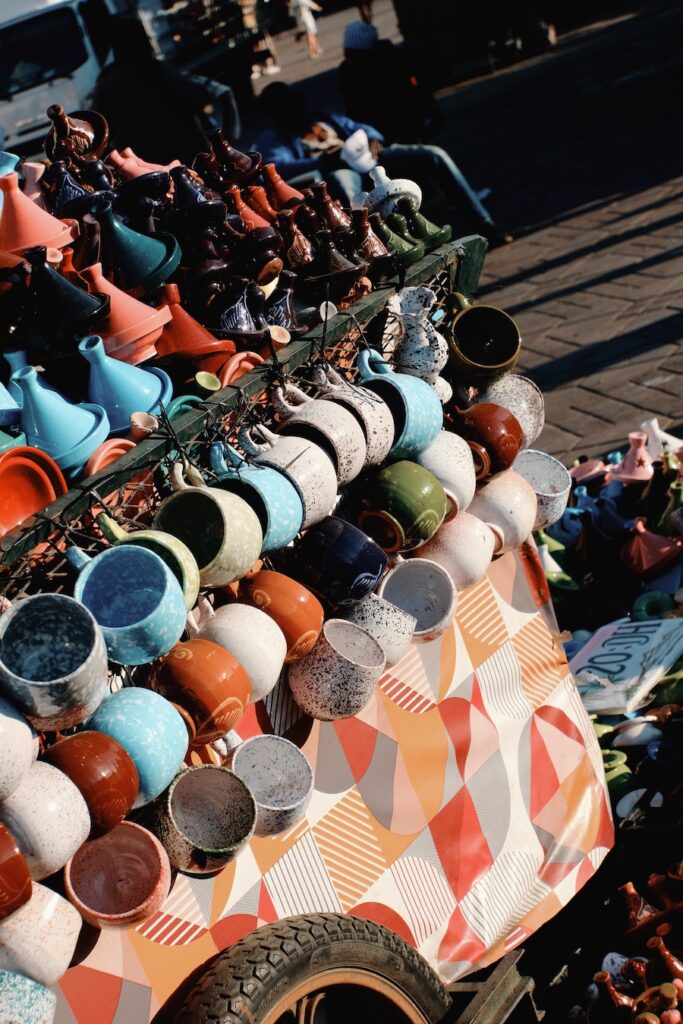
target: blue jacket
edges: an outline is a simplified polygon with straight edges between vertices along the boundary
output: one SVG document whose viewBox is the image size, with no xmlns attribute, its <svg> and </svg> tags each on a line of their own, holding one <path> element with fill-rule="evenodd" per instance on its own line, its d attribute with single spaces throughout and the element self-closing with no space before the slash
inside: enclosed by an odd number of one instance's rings
<svg viewBox="0 0 683 1024">
<path fill-rule="evenodd" d="M 322 158 L 308 156 L 303 144 L 298 136 L 288 133 L 284 130 L 273 126 L 264 129 L 259 135 L 255 144 L 256 150 L 262 154 L 265 162 L 274 162 L 284 179 L 321 168 L 323 164 Z M 375 128 L 369 125 L 357 122 L 344 115 L 325 113 L 311 115 L 311 125 L 316 121 L 323 121 L 335 129 L 340 138 L 344 140 L 360 128 L 365 130 L 370 140 L 384 141 L 383 135 Z"/>
</svg>

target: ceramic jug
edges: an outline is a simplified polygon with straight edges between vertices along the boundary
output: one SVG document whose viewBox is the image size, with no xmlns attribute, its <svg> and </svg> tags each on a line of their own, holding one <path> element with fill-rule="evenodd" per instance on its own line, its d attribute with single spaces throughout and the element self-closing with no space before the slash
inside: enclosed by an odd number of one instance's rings
<svg viewBox="0 0 683 1024">
<path fill-rule="evenodd" d="M 369 172 L 374 185 L 373 190 L 369 193 L 362 193 L 354 199 L 354 205 L 364 205 L 372 212 L 376 212 L 382 215 L 383 217 L 395 211 L 398 199 L 409 197 L 414 200 L 418 209 L 422 202 L 422 193 L 420 188 L 414 181 L 407 179 L 390 179 L 384 167 L 378 165 Z"/>
<path fill-rule="evenodd" d="M 431 289 L 424 287 L 404 288 L 389 298 L 386 305 L 387 310 L 401 322 L 402 336 L 394 349 L 394 364 L 399 371 L 411 374 L 433 384 L 448 361 L 448 346 L 445 338 L 437 332 L 429 319 L 429 313 L 436 300 L 436 295 Z"/>
</svg>

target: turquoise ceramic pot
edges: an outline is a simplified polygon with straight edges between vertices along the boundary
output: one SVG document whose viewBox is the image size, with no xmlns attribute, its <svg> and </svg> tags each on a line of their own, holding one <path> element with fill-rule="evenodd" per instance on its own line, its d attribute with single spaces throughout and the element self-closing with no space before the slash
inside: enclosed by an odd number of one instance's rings
<svg viewBox="0 0 683 1024">
<path fill-rule="evenodd" d="M 366 350 L 359 354 L 357 364 L 363 386 L 383 399 L 389 407 L 395 424 L 394 442 L 389 454 L 392 459 L 409 459 L 423 451 L 433 443 L 443 427 L 443 412 L 441 403 L 434 389 L 426 382 L 416 377 L 394 372 L 376 351 Z"/>
<path fill-rule="evenodd" d="M 173 390 L 170 378 L 163 370 L 156 368 L 145 369 L 137 366 L 133 366 L 107 355 L 101 337 L 94 335 L 81 340 L 78 351 L 90 364 L 90 374 L 88 392 L 88 400 L 103 407 L 108 415 L 111 435 L 126 434 L 130 428 L 130 417 L 134 412 L 159 413 L 162 405 L 168 406 Z"/>
<path fill-rule="evenodd" d="M 15 1021 L 25 1024 L 49 1024 L 53 1021 L 57 1002 L 57 996 L 51 989 L 24 975 L 11 971 L 0 969 L 0 1000 L 1 1020 L 10 1022 Z"/>
</svg>

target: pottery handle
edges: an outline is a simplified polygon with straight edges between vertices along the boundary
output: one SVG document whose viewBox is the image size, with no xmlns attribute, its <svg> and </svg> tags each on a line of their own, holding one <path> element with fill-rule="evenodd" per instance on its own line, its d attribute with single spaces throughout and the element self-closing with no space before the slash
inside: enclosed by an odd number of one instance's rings
<svg viewBox="0 0 683 1024">
<path fill-rule="evenodd" d="M 111 544 L 115 544 L 126 539 L 128 535 L 126 531 L 110 516 L 106 513 L 102 512 L 97 515 L 96 520 L 104 536 Z"/>
<path fill-rule="evenodd" d="M 174 491 L 188 490 L 194 487 L 201 488 L 206 488 L 207 486 L 199 470 L 195 467 L 189 464 L 175 463 L 172 468 L 170 474 L 171 485 Z M 186 480 L 184 474 L 186 474 L 190 482 Z"/>
<path fill-rule="evenodd" d="M 301 409 L 299 408 L 312 400 L 305 393 L 294 384 L 288 383 L 285 388 L 278 385 L 273 391 L 272 396 L 273 404 L 277 411 L 281 416 L 289 418 Z"/>
<path fill-rule="evenodd" d="M 76 546 L 72 546 L 66 550 L 66 557 L 72 565 L 79 572 L 86 568 L 92 560 L 90 556 L 85 553 L 82 549 Z"/>
<path fill-rule="evenodd" d="M 253 427 L 243 429 L 239 434 L 239 442 L 244 451 L 251 455 L 256 456 L 270 450 L 275 445 L 279 439 L 274 433 L 264 426 L 259 424 Z M 259 442 L 253 436 L 258 433 L 264 440 Z"/>
<path fill-rule="evenodd" d="M 210 445 L 209 457 L 210 467 L 213 472 L 219 477 L 224 477 L 231 474 L 231 467 L 226 463 L 223 442 L 217 441 Z"/>
<path fill-rule="evenodd" d="M 200 636 L 202 627 L 215 615 L 213 607 L 206 597 L 200 597 L 197 606 L 192 611 L 188 613 L 186 620 L 186 629 L 191 638 L 195 638 Z"/>
<path fill-rule="evenodd" d="M 463 310 L 472 306 L 473 304 L 469 298 L 462 293 L 454 291 L 449 294 L 449 299 L 459 310 Z"/>
<path fill-rule="evenodd" d="M 393 372 L 390 366 L 385 362 L 377 351 L 373 350 L 364 350 L 358 355 L 357 364 L 361 380 L 368 380 L 378 376 L 389 374 Z"/>
</svg>

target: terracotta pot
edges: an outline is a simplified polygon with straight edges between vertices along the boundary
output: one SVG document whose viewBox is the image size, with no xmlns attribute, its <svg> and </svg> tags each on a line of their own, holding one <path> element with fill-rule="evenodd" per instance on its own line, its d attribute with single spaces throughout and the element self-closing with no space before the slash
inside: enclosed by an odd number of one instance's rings
<svg viewBox="0 0 683 1024">
<path fill-rule="evenodd" d="M 88 461 L 83 472 L 83 479 L 87 479 L 104 469 L 119 459 L 127 452 L 136 446 L 134 441 L 123 438 L 110 438 L 95 449 Z"/>
<path fill-rule="evenodd" d="M 84 269 L 82 273 L 88 283 L 90 291 L 107 295 L 110 299 L 110 308 L 109 317 L 102 326 L 102 337 L 106 353 L 115 358 L 134 364 L 157 355 L 156 343 L 161 335 L 164 325 L 170 321 L 172 315 L 169 306 L 163 306 L 156 309 L 141 302 L 115 286 L 104 277 L 101 264 L 98 263 Z"/>
<path fill-rule="evenodd" d="M 519 374 L 509 373 L 492 382 L 488 387 L 479 394 L 476 403 L 494 403 L 505 408 L 515 416 L 521 426 L 523 434 L 523 447 L 527 448 L 534 443 L 542 431 L 545 421 L 544 399 L 541 391 L 533 381 Z"/>
<path fill-rule="evenodd" d="M 42 246 L 58 248 L 69 244 L 76 236 L 71 227 L 42 209 L 19 189 L 18 176 L 16 171 L 0 176 L 0 189 L 4 195 L 0 215 L 0 250 L 9 253 L 19 253 L 28 248 L 35 246 Z"/>
<path fill-rule="evenodd" d="M 318 640 L 324 621 L 324 610 L 318 599 L 300 583 L 281 573 L 267 570 L 262 570 L 241 580 L 239 591 L 240 600 L 259 608 L 272 618 L 281 629 L 287 642 L 286 663 L 294 662 L 308 654 Z"/>
<path fill-rule="evenodd" d="M 513 415 L 504 407 L 491 403 L 482 403 L 465 410 L 457 410 L 455 420 L 455 430 L 464 437 L 472 450 L 477 480 L 481 480 L 488 476 L 510 468 L 522 447 L 523 437 L 521 426 Z"/>
<path fill-rule="evenodd" d="M 32 883 L 27 863 L 19 848 L 16 840 L 10 831 L 4 825 L 0 825 L 0 921 L 9 916 L 30 900 L 32 892 Z"/>
</svg>

